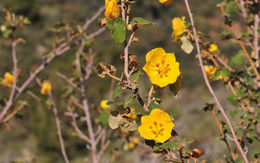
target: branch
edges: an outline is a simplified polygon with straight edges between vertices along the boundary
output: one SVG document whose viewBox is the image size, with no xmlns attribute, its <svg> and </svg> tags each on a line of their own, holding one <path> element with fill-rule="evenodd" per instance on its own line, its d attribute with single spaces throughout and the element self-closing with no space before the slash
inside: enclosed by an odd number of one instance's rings
<svg viewBox="0 0 260 163">
<path fill-rule="evenodd" d="M 78 34 L 76 34 L 72 36 L 64 43 L 60 44 L 57 48 L 52 50 L 47 56 L 49 56 L 46 60 L 46 57 L 42 62 L 42 63 L 26 80 L 20 88 L 14 98 L 13 96 L 15 95 L 9 96 L 12 97 L 4 108 L 0 116 L 0 121 L 2 121 L 2 120 L 8 111 L 11 107 L 13 103 L 25 90 L 28 86 L 35 78 L 40 72 L 44 70 L 47 65 L 53 61 L 56 57 L 61 55 L 71 49 L 75 44 L 72 44 L 72 43 L 77 41 L 76 39 L 82 35 L 83 35 L 87 28 L 93 21 L 97 19 L 97 17 L 101 14 L 104 9 L 104 7 L 103 7 L 89 20 L 87 20 L 87 21 L 83 27 L 83 30 Z M 105 28 L 104 27 L 97 30 L 97 31 L 82 39 L 83 40 L 91 39 L 102 33 L 104 30 L 105 32 Z M 16 83 L 16 76 L 14 76 L 14 83 Z"/>
<path fill-rule="evenodd" d="M 84 77 L 81 76 L 80 79 L 80 84 L 81 84 L 80 88 L 81 92 L 81 96 L 83 107 L 84 113 L 85 111 L 86 122 L 88 129 L 88 131 L 90 139 L 91 148 L 92 158 L 92 162 L 94 163 L 98 163 L 98 159 L 97 154 L 96 143 L 93 128 L 91 120 L 91 116 L 90 115 L 88 101 L 86 97 L 85 85 L 85 81 Z M 82 42 L 80 48 L 76 54 L 77 65 L 77 69 L 80 74 L 82 74 L 81 67 L 80 57 L 83 52 L 84 48 L 84 42 Z"/>
<path fill-rule="evenodd" d="M 5 116 L 12 105 L 15 98 L 14 97 L 16 91 L 17 77 L 17 61 L 18 63 L 16 53 L 16 47 L 17 43 L 15 39 L 12 43 L 12 52 L 13 68 L 13 72 L 14 80 L 12 86 L 11 93 L 9 97 L 9 99 L 6 105 L 0 115 L 0 123 L 4 117 Z"/>
<path fill-rule="evenodd" d="M 258 61 L 259 57 L 259 45 L 258 47 L 259 37 L 258 31 L 259 23 L 259 12 L 257 12 L 256 14 L 255 12 L 254 19 L 254 25 L 253 32 L 254 38 L 253 42 L 255 55 L 256 63 L 256 67 L 259 67 L 259 59 Z M 260 3 L 256 0 L 255 1 L 256 5 L 258 3 Z"/>
<path fill-rule="evenodd" d="M 60 144 L 62 154 L 65 162 L 68 163 L 70 162 L 67 155 L 65 148 L 64 141 L 62 135 L 61 127 L 60 122 L 60 120 L 58 116 L 58 113 L 56 104 L 54 100 L 51 92 L 49 92 L 48 95 L 52 105 L 52 109 L 54 114 L 56 123 L 57 131 L 58 136 Z"/>
<path fill-rule="evenodd" d="M 80 91 L 80 88 L 74 83 L 63 74 L 59 72 L 55 72 L 57 73 L 55 74 L 64 80 L 72 87 L 79 91 Z"/>
<path fill-rule="evenodd" d="M 200 67 L 204 78 L 204 80 L 212 96 L 213 96 L 216 103 L 218 107 L 218 108 L 226 121 L 229 127 L 233 137 L 236 145 L 245 162 L 248 163 L 248 160 L 239 143 L 237 137 L 229 119 L 221 105 L 215 93 L 210 84 L 205 71 L 202 59 L 201 51 L 200 50 L 198 38 L 195 26 L 194 27 L 194 22 L 193 18 L 188 1 L 189 0 L 184 0 L 185 2 L 186 7 L 188 12 L 192 27 L 195 39 L 196 47 L 198 55 Z"/>
</svg>

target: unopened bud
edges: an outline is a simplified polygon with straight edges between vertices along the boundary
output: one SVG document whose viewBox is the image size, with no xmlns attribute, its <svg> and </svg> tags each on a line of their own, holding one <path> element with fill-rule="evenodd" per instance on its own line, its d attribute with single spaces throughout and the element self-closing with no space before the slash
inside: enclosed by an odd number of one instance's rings
<svg viewBox="0 0 260 163">
<path fill-rule="evenodd" d="M 133 37 L 132 42 L 138 42 L 140 40 L 136 37 Z"/>
<path fill-rule="evenodd" d="M 101 20 L 101 24 L 102 26 L 106 25 L 107 21 L 107 19 L 105 18 Z"/>
<path fill-rule="evenodd" d="M 130 31 L 134 30 L 133 29 L 133 28 L 132 24 L 128 24 L 127 26 L 127 30 Z"/>
</svg>

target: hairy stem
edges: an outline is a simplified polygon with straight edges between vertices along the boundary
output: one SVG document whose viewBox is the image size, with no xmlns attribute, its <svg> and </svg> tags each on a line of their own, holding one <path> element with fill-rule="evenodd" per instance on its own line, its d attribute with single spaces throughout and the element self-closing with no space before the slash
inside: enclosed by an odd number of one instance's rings
<svg viewBox="0 0 260 163">
<path fill-rule="evenodd" d="M 229 127 L 233 137 L 236 145 L 245 162 L 248 163 L 248 160 L 239 143 L 235 132 L 229 119 L 225 112 L 216 95 L 210 84 L 205 71 L 202 59 L 201 51 L 200 50 L 199 41 L 196 30 L 194 23 L 193 17 L 192 15 L 188 1 L 189 0 L 184 0 L 185 2 L 186 7 L 188 12 L 192 27 L 195 39 L 196 47 L 198 55 L 199 60 L 199 64 L 204 78 L 204 80 L 208 88 L 216 103 L 218 107 L 218 108 L 226 121 Z"/>
</svg>

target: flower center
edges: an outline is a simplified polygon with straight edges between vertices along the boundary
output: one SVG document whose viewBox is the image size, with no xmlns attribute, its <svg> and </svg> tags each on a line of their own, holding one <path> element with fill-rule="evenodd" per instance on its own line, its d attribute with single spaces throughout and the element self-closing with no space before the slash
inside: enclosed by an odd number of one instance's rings
<svg viewBox="0 0 260 163">
<path fill-rule="evenodd" d="M 160 134 L 162 137 L 164 129 L 163 126 L 163 124 L 161 123 L 158 124 L 156 121 L 153 121 L 153 123 L 150 127 L 149 125 L 149 128 L 151 132 L 151 133 L 155 135 L 155 137 L 158 137 Z"/>
<path fill-rule="evenodd" d="M 165 61 L 166 60 L 162 60 L 160 63 L 156 63 L 155 67 L 155 71 L 157 71 L 157 72 L 160 77 L 161 78 L 169 76 L 167 74 L 170 70 L 170 64 L 166 64 Z"/>
</svg>

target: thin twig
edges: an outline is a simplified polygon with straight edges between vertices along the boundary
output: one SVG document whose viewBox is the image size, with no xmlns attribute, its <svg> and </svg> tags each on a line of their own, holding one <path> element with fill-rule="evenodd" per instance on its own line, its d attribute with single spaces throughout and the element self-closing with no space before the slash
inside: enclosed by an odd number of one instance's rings
<svg viewBox="0 0 260 163">
<path fill-rule="evenodd" d="M 54 100 L 51 92 L 49 92 L 48 95 L 52 105 L 52 109 L 54 114 L 56 123 L 57 131 L 58 136 L 60 144 L 62 154 L 65 162 L 68 163 L 70 162 L 67 155 L 65 147 L 64 140 L 62 136 L 61 126 L 59 117 L 58 116 L 58 112 L 56 104 Z"/>
<path fill-rule="evenodd" d="M 254 37 L 253 41 L 255 56 L 254 58 L 256 59 L 256 67 L 259 67 L 259 45 L 258 47 L 259 39 L 259 35 L 258 31 L 259 23 L 259 11 L 255 13 L 254 16 L 254 24 L 253 33 Z M 257 0 L 255 0 L 255 3 L 259 5 L 259 1 Z M 259 9 L 260 8 L 256 9 L 259 10 Z"/>
<path fill-rule="evenodd" d="M 76 116 L 72 114 L 70 115 L 72 118 L 72 122 L 71 123 L 76 132 L 79 137 L 80 138 L 88 143 L 90 143 L 91 142 L 89 138 L 80 130 L 77 124 L 77 122 L 75 117 Z"/>
<path fill-rule="evenodd" d="M 238 40 L 239 44 L 241 47 L 243 51 L 243 53 L 245 57 L 248 61 L 252 68 L 256 76 L 256 79 L 259 80 L 260 80 L 260 76 L 257 70 L 255 65 L 247 51 L 244 45 L 241 41 L 239 37 L 235 31 L 232 25 L 229 25 L 229 27 L 232 33 L 236 40 Z M 223 15 L 226 15 L 225 11 L 222 5 L 220 8 L 220 12 L 221 11 Z"/>
<path fill-rule="evenodd" d="M 210 84 L 205 71 L 203 63 L 200 49 L 199 44 L 198 38 L 193 18 L 188 1 L 189 0 L 184 0 L 186 5 L 186 7 L 188 12 L 192 27 L 195 39 L 196 46 L 199 60 L 200 67 L 204 78 L 204 80 L 210 92 L 214 98 L 215 101 L 220 111 L 227 123 L 229 127 L 233 137 L 236 145 L 243 158 L 246 163 L 248 163 L 248 160 L 239 143 L 235 132 L 228 117 L 225 112 L 216 95 Z"/>
<path fill-rule="evenodd" d="M 17 43 L 15 39 L 12 43 L 12 52 L 13 68 L 13 74 L 14 78 L 11 91 L 8 102 L 7 103 L 0 115 L 0 123 L 4 117 L 5 116 L 12 105 L 15 98 L 14 98 L 16 90 L 17 78 L 17 61 L 18 63 L 16 53 L 16 47 Z"/>
<path fill-rule="evenodd" d="M 152 85 L 151 87 L 148 95 L 147 106 L 149 106 L 151 102 L 151 98 L 154 90 L 154 86 Z"/>
<path fill-rule="evenodd" d="M 72 82 L 69 78 L 68 80 L 68 77 L 65 77 L 67 76 L 59 72 L 55 72 L 57 73 L 55 74 L 64 80 L 72 87 L 79 91 L 80 91 L 80 89 L 74 82 L 73 84 L 73 80 Z"/>
<path fill-rule="evenodd" d="M 16 115 L 19 111 L 25 107 L 25 106 L 26 105 L 22 104 L 17 108 L 3 120 L 3 123 L 7 123 L 10 119 Z M 1 122 L 0 121 L 0 123 L 1 123 Z"/>
<path fill-rule="evenodd" d="M 216 122 L 220 132 L 222 136 L 223 141 L 224 141 L 231 156 L 231 158 L 234 162 L 236 160 L 233 152 L 232 152 L 229 144 L 224 133 L 222 124 L 220 123 L 217 116 L 215 111 L 214 110 L 213 108 L 211 111 L 211 112 Z"/>
<path fill-rule="evenodd" d="M 13 96 L 15 95 L 9 96 L 13 98 L 8 100 L 11 101 L 7 103 L 0 115 L 0 121 L 2 121 L 2 120 L 6 114 L 13 104 L 13 103 L 25 90 L 28 86 L 42 70 L 44 70 L 46 66 L 52 62 L 56 57 L 61 55 L 70 50 L 72 46 L 74 46 L 75 45 L 71 43 L 74 41 L 76 42 L 76 39 L 82 35 L 83 35 L 89 25 L 95 20 L 96 20 L 99 15 L 104 11 L 104 7 L 103 7 L 93 16 L 95 19 L 86 20 L 88 21 L 88 23 L 86 22 L 80 34 L 77 34 L 70 37 L 67 42 L 63 43 L 55 49 L 54 49 L 47 55 L 49 56 L 47 59 L 45 58 L 42 63 L 26 80 L 17 92 L 17 93 L 14 98 Z M 101 28 L 95 32 L 92 33 L 88 36 L 83 39 L 84 40 L 91 39 L 102 33 L 104 30 L 105 32 L 105 27 L 103 27 Z M 14 84 L 16 84 L 16 76 L 14 76 Z"/>
<path fill-rule="evenodd" d="M 80 82 L 81 98 L 83 106 L 84 112 L 85 112 L 86 122 L 88 128 L 88 132 L 89 134 L 91 147 L 92 161 L 94 163 L 98 163 L 98 158 L 97 154 L 96 143 L 93 128 L 91 120 L 91 116 L 90 115 L 88 101 L 86 97 L 85 81 L 84 77 L 81 76 L 80 78 Z M 80 48 L 76 54 L 77 65 L 77 69 L 80 74 L 82 74 L 81 68 L 81 64 L 80 57 L 83 52 L 84 48 L 84 42 L 82 42 Z"/>
</svg>

